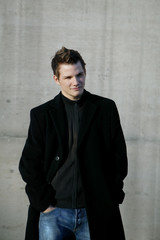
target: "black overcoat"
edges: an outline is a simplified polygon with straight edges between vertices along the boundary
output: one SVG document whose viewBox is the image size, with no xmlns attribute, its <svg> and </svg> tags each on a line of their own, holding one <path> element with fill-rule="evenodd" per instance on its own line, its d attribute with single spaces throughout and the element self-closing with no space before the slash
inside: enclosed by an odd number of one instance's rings
<svg viewBox="0 0 160 240">
<path fill-rule="evenodd" d="M 80 125 L 79 131 L 77 151 L 80 173 L 86 201 L 86 209 L 88 218 L 91 240 L 97 240 L 101 239 L 106 240 L 125 240 L 122 222 L 119 209 L 119 204 L 124 200 L 123 181 L 127 174 L 127 163 L 126 146 L 121 126 L 118 112 L 115 104 L 112 100 L 89 93 L 85 90 L 85 96 L 86 100 Z M 54 99 L 46 103 L 31 110 L 31 119 L 28 133 L 28 137 L 25 144 L 20 161 L 19 169 L 23 179 L 26 183 L 26 192 L 29 198 L 30 203 L 25 240 L 38 240 L 38 229 L 39 213 L 45 210 L 51 204 L 55 204 L 55 194 L 54 190 L 50 184 L 54 176 L 65 160 L 68 153 L 68 133 L 67 120 L 63 103 L 59 93 Z"/>
</svg>

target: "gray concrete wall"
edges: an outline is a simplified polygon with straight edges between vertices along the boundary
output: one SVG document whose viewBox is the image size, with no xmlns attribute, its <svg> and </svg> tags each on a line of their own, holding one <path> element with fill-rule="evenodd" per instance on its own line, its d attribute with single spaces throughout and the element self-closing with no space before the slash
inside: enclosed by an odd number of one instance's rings
<svg viewBox="0 0 160 240">
<path fill-rule="evenodd" d="M 17 169 L 20 156 L 26 138 L 29 121 L 29 112 L 31 108 L 53 98 L 59 91 L 52 79 L 52 73 L 50 67 L 50 61 L 56 50 L 63 45 L 69 48 L 74 48 L 79 50 L 87 63 L 87 75 L 86 90 L 114 99 L 117 104 L 120 114 L 122 124 L 127 143 L 129 162 L 129 175 L 125 182 L 126 198 L 121 208 L 127 240 L 160 240 L 160 130 L 160 1 L 156 0 L 84 0 L 78 1 L 68 0 L 43 0 L 0 0 L 0 134 L 0 240 L 23 240 L 28 202 L 24 189 L 24 185 Z"/>
</svg>

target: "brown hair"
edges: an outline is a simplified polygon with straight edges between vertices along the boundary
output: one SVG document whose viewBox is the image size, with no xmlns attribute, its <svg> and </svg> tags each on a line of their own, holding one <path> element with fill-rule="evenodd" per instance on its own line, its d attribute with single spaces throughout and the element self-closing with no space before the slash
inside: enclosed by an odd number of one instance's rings
<svg viewBox="0 0 160 240">
<path fill-rule="evenodd" d="M 61 48 L 61 49 L 57 51 L 51 62 L 51 66 L 54 74 L 55 75 L 59 78 L 59 70 L 60 64 L 75 64 L 79 61 L 80 61 L 84 71 L 86 74 L 85 64 L 86 66 L 86 64 L 81 56 L 79 52 L 72 49 L 68 49 L 64 47 Z"/>
</svg>

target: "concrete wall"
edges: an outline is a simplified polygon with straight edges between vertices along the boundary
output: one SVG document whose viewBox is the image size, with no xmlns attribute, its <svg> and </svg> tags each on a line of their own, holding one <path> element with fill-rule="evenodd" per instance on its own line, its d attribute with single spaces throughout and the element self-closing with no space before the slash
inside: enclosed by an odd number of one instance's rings
<svg viewBox="0 0 160 240">
<path fill-rule="evenodd" d="M 122 124 L 127 143 L 129 162 L 129 175 L 125 182 L 126 198 L 121 208 L 127 240 L 160 240 L 160 130 L 160 0 L 83 0 L 79 1 L 51 0 L 0 0 L 0 134 L 0 240 L 23 240 L 28 202 L 24 189 L 24 185 L 17 169 L 20 156 L 26 138 L 29 121 L 29 112 L 31 108 L 53 98 L 59 91 L 52 79 L 52 74 L 50 66 L 50 61 L 56 50 L 63 46 L 79 50 L 87 63 L 87 75 L 86 90 L 114 99 L 117 104 L 120 114 Z"/>
</svg>

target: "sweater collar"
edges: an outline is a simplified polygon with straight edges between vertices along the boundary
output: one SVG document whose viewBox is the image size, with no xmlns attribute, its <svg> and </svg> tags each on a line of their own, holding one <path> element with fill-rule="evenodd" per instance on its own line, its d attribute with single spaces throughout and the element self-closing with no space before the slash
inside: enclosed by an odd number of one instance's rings
<svg viewBox="0 0 160 240">
<path fill-rule="evenodd" d="M 62 92 L 60 93 L 62 101 L 65 103 L 71 104 L 72 105 L 76 103 L 79 105 L 82 105 L 84 103 L 86 95 L 86 92 L 85 89 L 80 99 L 78 100 L 71 100 L 63 95 Z"/>
</svg>

